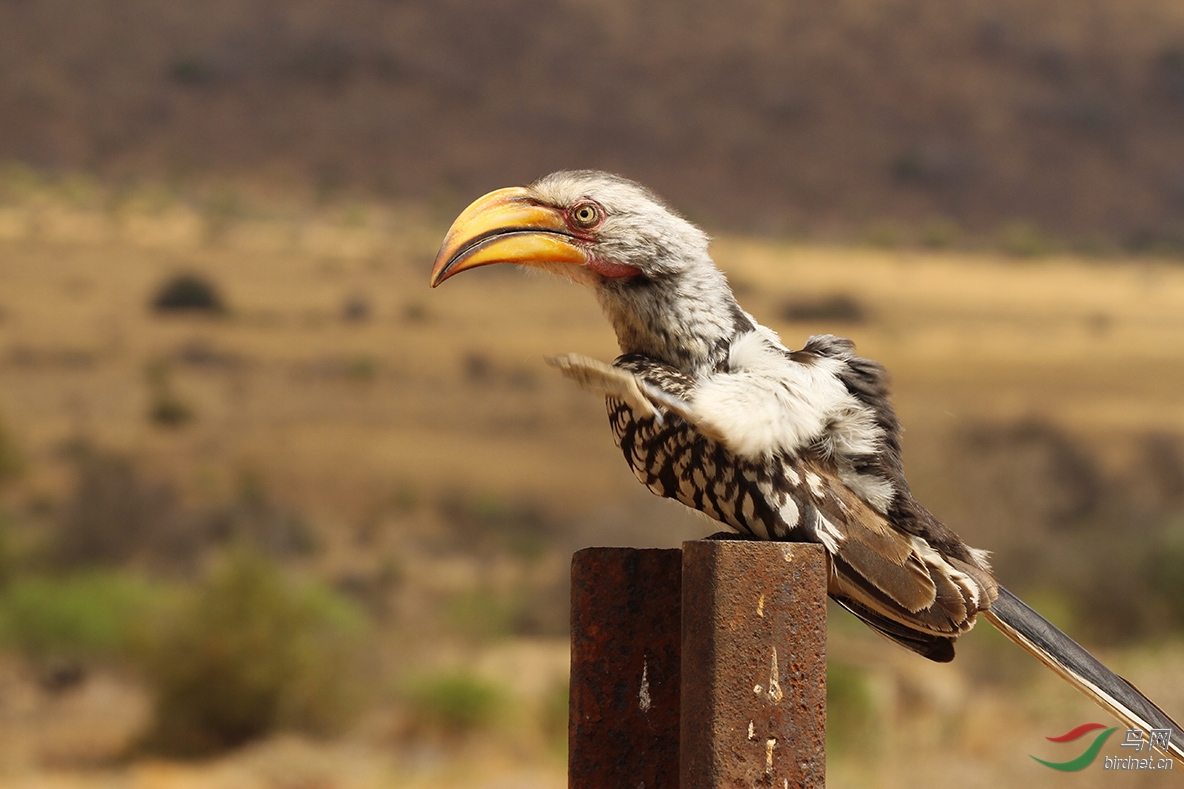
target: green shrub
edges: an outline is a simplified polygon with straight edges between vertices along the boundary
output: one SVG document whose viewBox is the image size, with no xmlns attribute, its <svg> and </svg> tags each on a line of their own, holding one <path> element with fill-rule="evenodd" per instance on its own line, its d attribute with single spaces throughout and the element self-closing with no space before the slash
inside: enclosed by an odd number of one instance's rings
<svg viewBox="0 0 1184 789">
<path fill-rule="evenodd" d="M 566 635 L 569 615 L 567 586 L 558 582 L 547 585 L 516 584 L 507 588 L 492 588 L 485 586 L 456 593 L 447 599 L 443 607 L 441 620 L 454 632 L 473 639 L 494 639 L 512 636 Z"/>
<path fill-rule="evenodd" d="M 146 675 L 155 696 L 156 727 L 147 745 L 165 751 L 195 754 L 236 746 L 284 727 L 318 733 L 334 730 L 346 722 L 356 699 L 349 681 L 365 623 L 362 613 L 332 591 L 315 583 L 296 584 L 274 564 L 254 554 L 242 552 L 232 557 L 182 610 L 147 655 Z"/>
<path fill-rule="evenodd" d="M 13 578 L 19 561 L 12 534 L 12 523 L 4 513 L 0 511 L 0 591 L 4 590 Z"/>
<path fill-rule="evenodd" d="M 448 599 L 443 610 L 443 621 L 455 631 L 475 638 L 494 638 L 507 636 L 515 632 L 515 621 L 521 613 L 526 599 L 520 590 L 503 591 L 483 588 L 456 593 Z"/>
<path fill-rule="evenodd" d="M 853 753 L 861 747 L 871 745 L 870 738 L 875 725 L 872 699 L 866 678 L 860 670 L 852 666 L 832 660 L 827 665 L 827 751 L 836 754 Z"/>
<path fill-rule="evenodd" d="M 23 456 L 5 425 L 0 422 L 0 485 L 11 478 L 18 476 L 24 470 L 25 464 Z"/>
<path fill-rule="evenodd" d="M 880 249 L 897 249 L 901 244 L 901 230 L 894 222 L 884 220 L 874 222 L 865 229 L 864 236 L 865 243 Z"/>
<path fill-rule="evenodd" d="M 999 246 L 1004 253 L 1017 258 L 1032 258 L 1047 255 L 1053 251 L 1051 242 L 1038 226 L 1030 222 L 1018 220 L 1007 223 L 999 229 L 997 238 Z"/>
<path fill-rule="evenodd" d="M 1147 551 L 1146 566 L 1144 573 L 1153 596 L 1158 597 L 1165 611 L 1165 619 L 1179 627 L 1184 627 L 1184 524 L 1178 523 L 1172 524 L 1175 528 L 1166 532 L 1155 547 Z"/>
<path fill-rule="evenodd" d="M 570 691 L 569 684 L 565 679 L 555 682 L 544 694 L 541 700 L 539 708 L 539 724 L 546 742 L 566 752 L 568 744 L 569 710 Z"/>
<path fill-rule="evenodd" d="M 418 732 L 428 732 L 455 736 L 490 726 L 496 721 L 507 706 L 508 694 L 500 685 L 468 672 L 455 671 L 418 677 L 408 685 L 406 699 L 414 729 Z"/>
<path fill-rule="evenodd" d="M 920 242 L 922 246 L 931 249 L 947 249 L 957 245 L 961 236 L 961 229 L 957 223 L 949 219 L 934 219 L 927 222 L 921 227 L 920 236 Z"/>
<path fill-rule="evenodd" d="M 31 576 L 14 579 L 0 596 L 0 643 L 38 660 L 127 657 L 149 624 L 152 617 L 170 597 L 167 590 L 126 572 L 110 571 L 88 571 L 64 577 Z"/>
</svg>

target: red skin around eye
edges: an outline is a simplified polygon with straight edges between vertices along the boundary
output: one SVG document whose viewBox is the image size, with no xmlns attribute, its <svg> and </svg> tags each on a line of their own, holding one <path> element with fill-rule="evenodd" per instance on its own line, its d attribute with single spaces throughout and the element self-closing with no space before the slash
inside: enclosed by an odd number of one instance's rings
<svg viewBox="0 0 1184 789">
<path fill-rule="evenodd" d="M 569 229 L 576 237 L 591 241 L 594 237 L 594 231 L 598 230 L 603 223 L 606 214 L 603 207 L 593 201 L 582 201 L 572 206 L 564 212 L 564 218 Z M 592 207 L 596 213 L 596 221 L 590 225 L 582 224 L 575 219 L 575 215 L 582 207 Z"/>
<path fill-rule="evenodd" d="M 595 243 L 596 239 L 595 231 L 603 224 L 605 213 L 603 207 L 593 201 L 584 201 L 574 205 L 566 212 L 565 217 L 569 229 L 576 238 L 589 243 Z M 590 254 L 585 266 L 606 278 L 621 278 L 637 276 L 642 272 L 637 267 L 608 260 Z M 592 226 L 583 226 L 576 222 L 574 218 L 576 212 L 583 206 L 592 206 L 596 211 L 598 219 Z"/>
</svg>

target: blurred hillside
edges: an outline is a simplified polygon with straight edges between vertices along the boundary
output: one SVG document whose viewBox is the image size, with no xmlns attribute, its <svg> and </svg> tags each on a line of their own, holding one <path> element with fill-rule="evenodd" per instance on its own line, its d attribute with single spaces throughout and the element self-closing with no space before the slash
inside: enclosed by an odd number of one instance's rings
<svg viewBox="0 0 1184 789">
<path fill-rule="evenodd" d="M 796 348 L 813 332 L 843 333 L 892 371 L 910 481 L 920 500 L 992 557 L 1000 578 L 1178 716 L 1184 702 L 1184 114 L 1184 5 L 1177 0 L 964 0 L 739 0 L 733 4 L 426 0 L 0 1 L 0 787 L 557 787 L 565 784 L 568 557 L 582 545 L 672 546 L 715 529 L 636 485 L 611 441 L 601 403 L 552 373 L 541 358 L 562 351 L 612 359 L 617 346 L 593 299 L 565 283 L 490 266 L 430 292 L 426 272 L 449 220 L 478 193 L 564 167 L 604 167 L 643 181 L 719 235 L 712 250 L 744 306 Z M 829 621 L 829 780 L 842 787 L 1047 785 L 1047 737 L 1100 714 L 1088 701 L 982 626 L 959 644 L 959 661 L 938 666 L 894 648 L 837 610 Z M 1101 769 L 1072 776 L 1075 788 L 1114 785 Z M 1164 776 L 1146 775 L 1122 785 L 1163 787 Z"/>
<path fill-rule="evenodd" d="M 0 787 L 499 787 L 563 786 L 568 563 L 572 549 L 593 544 L 674 546 L 715 529 L 637 485 L 611 442 L 602 403 L 547 369 L 541 357 L 566 350 L 612 359 L 616 344 L 593 298 L 569 284 L 490 266 L 430 292 L 426 269 L 445 226 L 421 205 L 352 201 L 258 203 L 226 185 L 203 204 L 155 183 L 115 191 L 78 175 L 49 179 L 12 167 L 0 179 Z M 1146 256 L 1110 262 L 794 244 L 722 237 L 712 248 L 744 305 L 796 347 L 812 332 L 841 332 L 892 370 L 910 480 L 919 498 L 975 545 L 990 548 L 1000 577 L 1173 713 L 1184 707 L 1184 463 L 1184 268 Z M 1043 738 L 1100 715 L 1092 704 L 983 625 L 961 642 L 957 662 L 934 665 L 887 643 L 837 610 L 828 622 L 830 785 L 882 789 L 948 783 L 985 789 L 1017 780 L 1044 786 Z M 1073 786 L 1109 787 L 1111 775 L 1096 769 Z M 1172 785 L 1159 774 L 1128 786 Z"/>
<path fill-rule="evenodd" d="M 744 0 L 726 4 L 690 3 L 388 0 L 268 0 L 188 2 L 0 2 L 0 157 L 51 170 L 84 168 L 104 176 L 194 179 L 217 173 L 314 187 L 321 196 L 342 190 L 431 199 L 450 210 L 486 188 L 525 181 L 554 168 L 592 166 L 621 171 L 677 199 L 691 215 L 719 227 L 778 232 L 941 236 L 1006 232 L 1021 219 L 1087 247 L 1184 248 L 1184 5 L 1174 0 L 1004 0 L 845 0 L 827 3 Z"/>
</svg>

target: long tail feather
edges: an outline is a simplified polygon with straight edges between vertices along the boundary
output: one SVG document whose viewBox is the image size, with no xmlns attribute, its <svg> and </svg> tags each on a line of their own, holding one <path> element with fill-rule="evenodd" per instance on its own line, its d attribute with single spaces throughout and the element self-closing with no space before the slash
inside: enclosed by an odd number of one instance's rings
<svg viewBox="0 0 1184 789">
<path fill-rule="evenodd" d="M 985 615 L 1000 632 L 1022 647 L 1130 728 L 1148 731 L 1152 729 L 1170 729 L 1169 752 L 1184 758 L 1184 729 L 1130 683 L 1106 667 L 1083 648 L 1003 587 L 999 587 L 999 595 Z"/>
</svg>

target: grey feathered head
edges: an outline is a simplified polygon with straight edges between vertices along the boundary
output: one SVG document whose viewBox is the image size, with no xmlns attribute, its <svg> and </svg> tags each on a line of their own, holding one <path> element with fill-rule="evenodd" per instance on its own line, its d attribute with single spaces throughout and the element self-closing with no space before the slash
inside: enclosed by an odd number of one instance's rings
<svg viewBox="0 0 1184 789">
<path fill-rule="evenodd" d="M 502 188 L 478 199 L 462 212 L 447 233 L 432 270 L 430 283 L 434 287 L 463 270 L 496 263 L 516 263 L 546 270 L 593 288 L 613 326 L 623 351 L 647 353 L 684 367 L 712 363 L 712 349 L 735 331 L 737 324 L 751 325 L 735 302 L 725 279 L 710 260 L 707 235 L 638 183 L 597 170 L 555 172 L 525 187 Z"/>
</svg>

